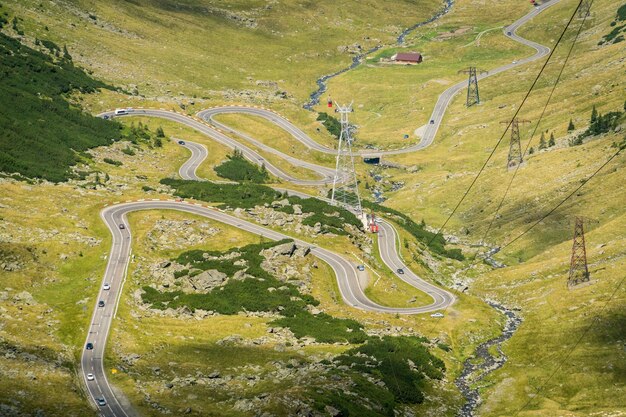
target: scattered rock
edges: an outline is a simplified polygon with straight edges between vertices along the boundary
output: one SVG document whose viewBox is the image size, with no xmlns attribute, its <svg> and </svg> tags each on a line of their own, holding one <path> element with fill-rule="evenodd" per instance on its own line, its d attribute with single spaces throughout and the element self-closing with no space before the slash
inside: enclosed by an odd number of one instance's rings
<svg viewBox="0 0 626 417">
<path fill-rule="evenodd" d="M 37 303 L 29 292 L 25 291 L 22 291 L 14 296 L 13 299 L 16 304 L 31 305 L 37 305 Z"/>
</svg>

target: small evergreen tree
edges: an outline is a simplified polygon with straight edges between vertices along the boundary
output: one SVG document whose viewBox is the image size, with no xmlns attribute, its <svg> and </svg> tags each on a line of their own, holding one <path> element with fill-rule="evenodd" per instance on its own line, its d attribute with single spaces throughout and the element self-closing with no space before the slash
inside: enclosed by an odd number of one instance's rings
<svg viewBox="0 0 626 417">
<path fill-rule="evenodd" d="M 575 130 L 575 125 L 573 123 L 572 119 L 570 119 L 569 124 L 567 130 L 569 132 Z"/>
<path fill-rule="evenodd" d="M 556 146 L 555 145 L 555 141 L 554 134 L 552 131 L 550 134 L 550 138 L 548 143 L 548 147 Z"/>
<path fill-rule="evenodd" d="M 532 147 L 530 147 L 529 151 L 529 155 L 535 154 L 534 153 L 534 148 Z"/>
<path fill-rule="evenodd" d="M 160 137 L 158 137 L 154 139 L 154 146 L 157 147 L 162 147 L 162 141 Z"/>
<path fill-rule="evenodd" d="M 538 149 L 539 147 L 539 150 L 545 149 L 546 147 L 545 134 L 542 132 L 540 139 Z"/>
<path fill-rule="evenodd" d="M 164 132 L 161 126 L 160 126 L 156 129 L 156 133 L 157 137 L 162 138 L 166 137 L 165 136 Z"/>
<path fill-rule="evenodd" d="M 596 109 L 595 104 L 592 109 L 591 117 L 590 120 L 591 124 L 595 123 L 598 117 L 598 113 Z"/>
</svg>

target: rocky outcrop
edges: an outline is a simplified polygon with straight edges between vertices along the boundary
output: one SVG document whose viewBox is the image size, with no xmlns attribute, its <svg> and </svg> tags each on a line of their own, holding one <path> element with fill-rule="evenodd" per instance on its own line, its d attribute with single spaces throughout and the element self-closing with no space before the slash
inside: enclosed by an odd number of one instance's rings
<svg viewBox="0 0 626 417">
<path fill-rule="evenodd" d="M 225 283 L 228 278 L 229 277 L 225 274 L 216 270 L 208 270 L 200 273 L 200 274 L 193 276 L 188 276 L 180 278 L 179 281 L 182 285 L 181 287 L 184 292 L 200 292 L 204 293 L 212 290 L 216 287 L 221 286 Z"/>
<path fill-rule="evenodd" d="M 183 249 L 191 246 L 200 245 L 207 242 L 207 240 L 215 236 L 220 230 L 207 222 L 195 220 L 159 220 L 155 222 L 154 226 L 148 233 L 146 237 L 152 246 L 171 249 Z"/>
<path fill-rule="evenodd" d="M 301 263 L 310 252 L 310 247 L 306 246 L 298 246 L 293 241 L 263 250 L 261 254 L 265 259 L 261 265 L 262 268 L 283 281 L 288 281 L 300 280 L 298 284 L 301 288 L 307 286 L 311 278 L 310 269 L 307 265 L 303 265 L 300 271 L 296 266 Z"/>
</svg>

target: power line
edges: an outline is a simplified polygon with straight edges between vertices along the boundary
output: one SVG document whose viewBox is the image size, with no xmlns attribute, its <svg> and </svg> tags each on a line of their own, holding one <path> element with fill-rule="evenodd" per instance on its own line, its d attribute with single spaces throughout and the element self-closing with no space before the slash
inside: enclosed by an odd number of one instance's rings
<svg viewBox="0 0 626 417">
<path fill-rule="evenodd" d="M 549 376 L 539 387 L 535 389 L 535 395 L 536 395 L 543 391 L 552 378 L 557 374 L 565 362 L 567 362 L 574 351 L 589 332 L 597 321 L 596 320 L 604 311 L 608 305 L 610 303 L 621 287 L 626 279 L 626 274 L 620 281 L 615 289 L 607 301 L 591 321 L 590 325 L 586 327 L 582 334 L 577 340 L 572 348 L 566 354 L 563 359 Z M 530 405 L 534 398 L 529 398 L 523 406 L 515 412 L 514 416 L 516 416 L 523 410 Z"/>
<path fill-rule="evenodd" d="M 574 18 L 579 7 L 583 0 L 579 0 L 578 6 L 577 6 L 558 39 L 536 77 L 515 113 L 493 149 L 485 162 L 480 169 L 478 173 L 460 199 L 451 213 L 434 236 L 430 239 L 429 244 L 438 236 L 458 209 L 473 187 L 491 159 L 504 137 L 510 127 L 533 90 L 539 79 L 553 55 Z"/>
<path fill-rule="evenodd" d="M 501 247 L 503 249 L 509 246 L 518 240 L 553 213 L 570 198 L 575 194 L 587 183 L 599 172 L 615 158 L 625 148 L 620 146 L 620 149 L 615 153 L 604 163 L 590 176 L 586 179 L 582 181 L 582 183 L 560 202 L 547 213 L 534 223 L 522 233 Z"/>
<path fill-rule="evenodd" d="M 551 91 L 545 104 L 541 114 L 537 123 L 524 150 L 523 156 L 526 156 L 532 140 L 535 135 L 542 120 L 556 88 L 561 78 L 563 72 L 568 62 L 574 47 L 578 39 L 587 18 L 588 14 L 585 14 L 585 17 L 580 25 L 570 48 Z M 482 241 L 485 241 L 486 238 L 491 229 L 496 218 L 509 192 L 513 182 L 520 168 L 521 164 L 517 164 L 516 168 L 505 192 L 492 218 L 486 231 L 483 236 Z"/>
</svg>

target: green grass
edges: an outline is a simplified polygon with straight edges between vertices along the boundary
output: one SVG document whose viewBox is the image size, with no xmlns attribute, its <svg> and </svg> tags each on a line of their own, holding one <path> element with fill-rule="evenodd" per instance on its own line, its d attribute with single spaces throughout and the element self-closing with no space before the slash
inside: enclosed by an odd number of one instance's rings
<svg viewBox="0 0 626 417">
<path fill-rule="evenodd" d="M 315 79 L 349 65 L 352 55 L 338 50 L 340 46 L 358 43 L 366 50 L 380 42 L 392 44 L 401 30 L 429 17 L 442 6 L 439 0 L 384 1 L 374 4 L 363 4 L 355 0 L 319 1 L 314 3 L 282 2 L 266 7 L 266 2 L 258 0 L 239 0 L 226 3 L 215 0 L 201 0 L 193 4 L 159 0 L 145 0 L 135 3 L 119 0 L 108 2 L 90 3 L 82 0 L 68 5 L 47 4 L 32 0 L 9 2 L 10 19 L 16 14 L 25 20 L 19 24 L 26 33 L 43 40 L 51 40 L 60 45 L 66 44 L 70 52 L 99 77 L 120 86 L 137 85 L 138 94 L 157 95 L 182 93 L 188 97 L 223 97 L 216 91 L 239 90 L 259 91 L 270 101 L 285 101 L 299 106 L 315 88 Z M 243 19 L 251 18 L 255 27 L 248 27 Z M 283 90 L 287 92 L 287 100 L 281 98 Z M 257 83 L 257 81 L 270 81 L 276 84 Z M 98 65 L 113 62 L 117 65 Z"/>
</svg>

